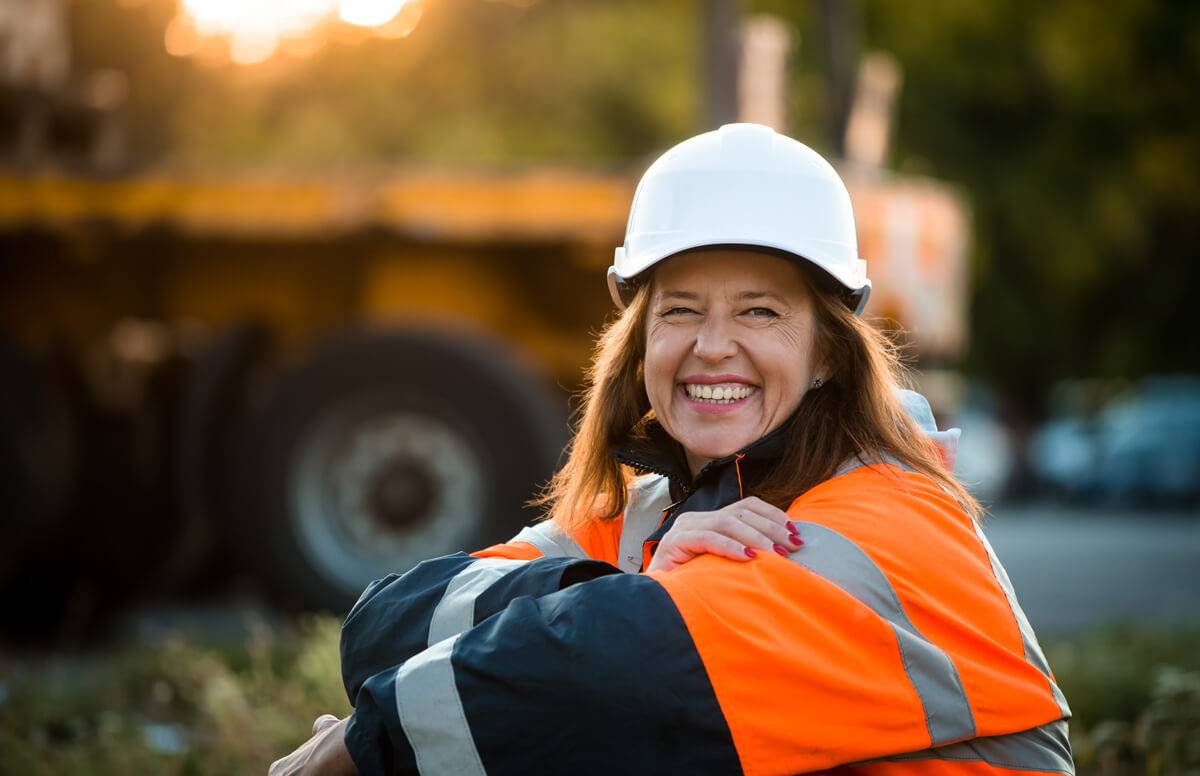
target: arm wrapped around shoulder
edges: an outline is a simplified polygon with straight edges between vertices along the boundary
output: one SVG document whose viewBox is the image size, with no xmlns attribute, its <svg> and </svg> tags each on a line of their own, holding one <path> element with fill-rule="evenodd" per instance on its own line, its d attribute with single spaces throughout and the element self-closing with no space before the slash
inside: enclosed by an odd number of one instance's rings
<svg viewBox="0 0 1200 776">
<path fill-rule="evenodd" d="M 844 475 L 840 493 L 811 491 L 790 510 L 807 542 L 790 560 L 770 553 L 746 564 L 704 555 L 668 572 L 608 575 L 539 597 L 521 595 L 478 624 L 366 679 L 345 741 L 362 773 L 518 774 L 548 770 L 577 773 L 796 774 L 856 763 L 864 772 L 939 760 L 1043 773 L 1073 773 L 1062 722 L 1069 714 L 999 568 L 973 523 L 928 480 L 876 473 Z"/>
<path fill-rule="evenodd" d="M 346 741 L 361 773 L 521 774 L 547 772 L 648 774 L 670 772 L 727 774 L 739 772 L 737 756 L 703 666 L 679 614 L 660 585 L 644 575 L 620 574 L 596 579 L 538 599 L 524 597 L 513 600 L 505 610 L 459 636 L 443 641 L 400 666 L 372 676 L 362 687 Z"/>
<path fill-rule="evenodd" d="M 499 557 L 480 558 L 460 553 L 422 562 L 404 575 L 392 574 L 369 585 L 344 621 L 341 637 L 341 662 L 344 685 L 352 704 L 366 678 L 390 666 L 396 666 L 438 642 L 462 632 L 505 608 L 510 601 L 521 596 L 543 596 L 583 580 L 620 572 L 608 563 L 570 557 L 555 557 L 521 560 Z"/>
</svg>

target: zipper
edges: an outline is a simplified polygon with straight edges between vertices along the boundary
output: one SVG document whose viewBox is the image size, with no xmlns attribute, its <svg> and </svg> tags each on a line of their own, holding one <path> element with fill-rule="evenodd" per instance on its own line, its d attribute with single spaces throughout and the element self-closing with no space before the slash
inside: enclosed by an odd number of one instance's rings
<svg viewBox="0 0 1200 776">
<path fill-rule="evenodd" d="M 681 482 L 675 474 L 663 468 L 631 456 L 621 450 L 614 454 L 618 461 L 632 467 L 639 474 L 655 474 L 665 477 L 671 482 L 680 486 L 680 490 L 684 493 L 684 499 L 693 492 L 692 484 Z"/>
</svg>

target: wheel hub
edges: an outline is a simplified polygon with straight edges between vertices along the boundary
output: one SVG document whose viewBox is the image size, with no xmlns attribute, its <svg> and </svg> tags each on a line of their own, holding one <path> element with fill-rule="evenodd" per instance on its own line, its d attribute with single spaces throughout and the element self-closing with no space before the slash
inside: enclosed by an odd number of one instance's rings
<svg viewBox="0 0 1200 776">
<path fill-rule="evenodd" d="M 442 417 L 427 411 L 359 397 L 329 410 L 304 438 L 293 476 L 292 505 L 300 547 L 319 571 L 351 593 L 360 591 L 367 583 L 391 571 L 407 569 L 425 558 L 459 550 L 477 533 L 486 513 L 484 461 L 465 435 Z"/>
<path fill-rule="evenodd" d="M 389 461 L 375 473 L 368 487 L 367 503 L 373 520 L 391 531 L 402 531 L 417 524 L 426 519 L 436 500 L 438 487 L 427 467 L 420 461 L 406 457 L 402 457 Z"/>
</svg>

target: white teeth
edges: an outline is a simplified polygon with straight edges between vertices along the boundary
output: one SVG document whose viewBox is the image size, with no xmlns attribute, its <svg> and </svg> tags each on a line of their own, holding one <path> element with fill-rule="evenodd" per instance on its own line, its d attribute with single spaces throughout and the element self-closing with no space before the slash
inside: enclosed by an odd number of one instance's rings
<svg viewBox="0 0 1200 776">
<path fill-rule="evenodd" d="M 756 386 L 741 384 L 732 384 L 716 386 L 708 384 L 703 385 L 697 384 L 685 384 L 685 389 L 689 397 L 694 400 L 705 401 L 712 403 L 729 403 L 742 400 L 750 396 L 757 390 Z"/>
</svg>

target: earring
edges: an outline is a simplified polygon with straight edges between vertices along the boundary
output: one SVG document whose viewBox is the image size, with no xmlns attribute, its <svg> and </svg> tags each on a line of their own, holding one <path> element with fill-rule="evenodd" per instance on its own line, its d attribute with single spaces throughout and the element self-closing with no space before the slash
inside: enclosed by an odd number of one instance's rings
<svg viewBox="0 0 1200 776">
<path fill-rule="evenodd" d="M 823 381 L 819 376 L 812 381 L 811 387 L 814 389 L 820 388 L 823 384 Z"/>
</svg>

